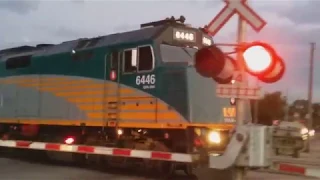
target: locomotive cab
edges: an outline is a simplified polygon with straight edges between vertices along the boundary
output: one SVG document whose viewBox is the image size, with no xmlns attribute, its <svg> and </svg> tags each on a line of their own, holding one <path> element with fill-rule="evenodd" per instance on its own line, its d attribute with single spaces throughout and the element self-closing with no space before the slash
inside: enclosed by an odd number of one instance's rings
<svg viewBox="0 0 320 180">
<path fill-rule="evenodd" d="M 199 49 L 215 44 L 212 39 L 206 32 L 201 29 L 192 28 L 189 26 L 172 26 L 169 31 L 164 31 L 163 35 L 159 35 L 164 39 L 159 38 L 156 42 L 155 49 L 159 50 L 159 61 L 157 64 L 157 84 L 159 96 L 181 114 L 188 123 L 196 124 L 219 124 L 221 128 L 215 128 L 211 129 L 207 126 L 203 127 L 199 126 L 196 130 L 200 130 L 201 137 L 207 142 L 207 149 L 214 151 L 223 151 L 229 141 L 230 131 L 236 117 L 236 107 L 230 103 L 230 99 L 226 98 L 220 98 L 216 96 L 216 83 L 213 78 L 207 78 L 200 75 L 195 68 L 195 55 Z M 248 121 L 251 117 L 250 108 L 248 100 L 246 108 L 246 114 Z"/>
</svg>

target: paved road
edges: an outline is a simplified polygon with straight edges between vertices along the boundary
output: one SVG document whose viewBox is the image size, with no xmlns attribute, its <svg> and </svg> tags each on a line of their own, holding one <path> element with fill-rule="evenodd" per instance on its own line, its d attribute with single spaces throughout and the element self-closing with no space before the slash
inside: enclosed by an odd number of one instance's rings
<svg viewBox="0 0 320 180">
<path fill-rule="evenodd" d="M 288 175 L 278 174 L 264 173 L 258 172 L 260 173 L 254 172 L 250 172 L 248 175 L 248 176 L 247 180 L 314 180 L 318 178 L 315 178 L 305 177 L 299 176 Z"/>
<path fill-rule="evenodd" d="M 92 170 L 86 169 L 67 166 L 58 166 L 47 164 L 32 163 L 24 161 L 16 160 L 12 159 L 0 158 L 0 179 L 3 180 L 94 180 L 92 179 L 101 180 L 154 180 L 154 178 L 146 178 L 129 175 L 120 175 L 119 172 L 114 174 Z M 313 178 L 308 178 L 296 176 L 283 175 L 266 173 L 256 172 L 249 172 L 247 180 L 271 180 L 275 179 L 288 180 L 310 180 Z M 220 180 L 220 178 L 211 178 L 211 180 Z"/>
</svg>

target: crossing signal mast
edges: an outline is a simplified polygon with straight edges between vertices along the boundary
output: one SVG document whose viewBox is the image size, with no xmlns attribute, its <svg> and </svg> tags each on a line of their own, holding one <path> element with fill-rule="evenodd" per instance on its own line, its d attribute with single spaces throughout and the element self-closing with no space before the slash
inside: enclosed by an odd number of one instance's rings
<svg viewBox="0 0 320 180">
<path fill-rule="evenodd" d="M 271 131 L 268 131 L 269 126 L 245 126 L 247 120 L 245 116 L 246 107 L 246 100 L 260 99 L 260 87 L 249 87 L 247 82 L 246 73 L 255 76 L 261 81 L 265 83 L 274 83 L 280 80 L 283 76 L 285 72 L 285 65 L 282 59 L 276 52 L 271 45 L 264 42 L 245 42 L 245 22 L 251 26 L 258 33 L 267 23 L 248 5 L 247 0 L 223 0 L 225 4 L 224 8 L 219 12 L 205 28 L 209 35 L 214 36 L 230 19 L 235 14 L 239 14 L 239 22 L 237 30 L 237 44 L 224 44 L 224 46 L 235 46 L 235 52 L 225 53 L 217 47 L 220 44 L 216 44 L 200 49 L 195 55 L 195 69 L 200 75 L 207 78 L 211 78 L 217 82 L 216 91 L 216 95 L 221 98 L 230 98 L 230 105 L 236 105 L 236 133 L 230 143 L 235 142 L 240 143 L 234 147 L 229 146 L 222 156 L 209 156 L 209 168 L 224 169 L 234 166 L 234 179 L 240 180 L 244 179 L 246 168 L 268 167 L 272 165 L 269 160 L 269 156 L 273 146 L 267 142 L 271 136 Z M 244 144 L 249 147 L 250 151 L 242 152 Z M 227 55 L 236 53 L 236 60 Z M 250 143 L 243 141 L 244 137 L 250 139 Z M 231 160 L 234 161 L 223 167 L 224 163 Z M 239 133 L 242 129 L 246 131 L 242 135 Z M 253 143 L 256 139 L 259 143 Z M 249 133 L 249 131 L 254 132 L 256 133 Z"/>
</svg>

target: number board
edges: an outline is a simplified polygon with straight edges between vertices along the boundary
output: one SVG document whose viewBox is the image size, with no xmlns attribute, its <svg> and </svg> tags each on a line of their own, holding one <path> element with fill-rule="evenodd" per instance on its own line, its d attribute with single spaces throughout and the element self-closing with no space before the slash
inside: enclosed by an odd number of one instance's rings
<svg viewBox="0 0 320 180">
<path fill-rule="evenodd" d="M 136 76 L 136 85 L 138 86 L 142 86 L 143 89 L 154 89 L 156 84 L 156 78 L 155 74 L 149 74 L 147 75 L 140 75 Z"/>
</svg>

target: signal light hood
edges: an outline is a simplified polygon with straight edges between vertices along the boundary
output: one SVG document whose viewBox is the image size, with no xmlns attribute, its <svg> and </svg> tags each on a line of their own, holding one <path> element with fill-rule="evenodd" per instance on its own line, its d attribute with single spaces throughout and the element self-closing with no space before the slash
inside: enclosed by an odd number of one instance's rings
<svg viewBox="0 0 320 180">
<path fill-rule="evenodd" d="M 221 84 L 223 84 L 230 83 L 232 79 L 233 73 L 236 69 L 236 63 L 232 59 L 227 57 L 219 48 L 214 45 L 210 46 L 204 47 L 198 50 L 195 55 L 195 67 L 197 72 L 202 76 L 208 78 L 212 78 L 217 82 Z"/>
</svg>

